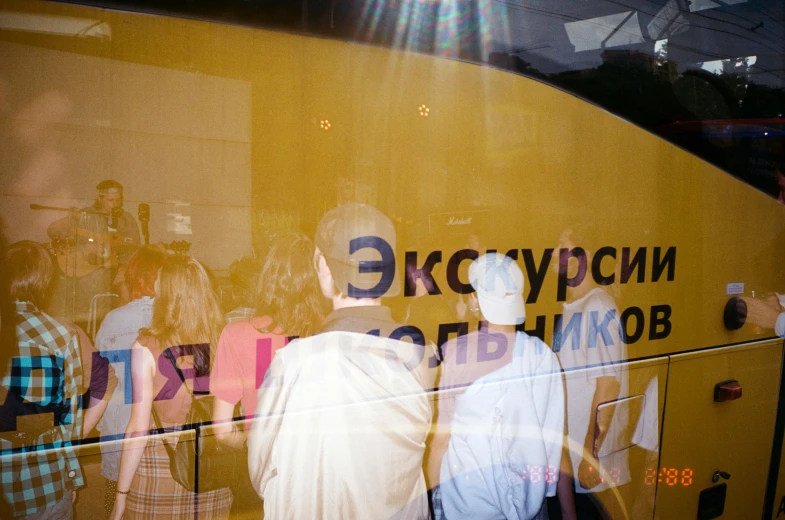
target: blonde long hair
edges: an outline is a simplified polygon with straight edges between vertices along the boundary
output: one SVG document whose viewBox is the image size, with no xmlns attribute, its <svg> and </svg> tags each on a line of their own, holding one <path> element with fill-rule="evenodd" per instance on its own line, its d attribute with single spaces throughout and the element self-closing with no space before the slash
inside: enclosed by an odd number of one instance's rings
<svg viewBox="0 0 785 520">
<path fill-rule="evenodd" d="M 201 376 L 209 374 L 211 363 L 224 322 L 224 318 L 214 292 L 207 272 L 197 260 L 183 255 L 173 255 L 167 258 L 160 270 L 158 278 L 158 289 L 154 305 L 151 326 L 141 330 L 139 334 L 154 337 L 164 349 L 169 346 L 179 347 L 191 345 L 196 375 Z"/>
</svg>

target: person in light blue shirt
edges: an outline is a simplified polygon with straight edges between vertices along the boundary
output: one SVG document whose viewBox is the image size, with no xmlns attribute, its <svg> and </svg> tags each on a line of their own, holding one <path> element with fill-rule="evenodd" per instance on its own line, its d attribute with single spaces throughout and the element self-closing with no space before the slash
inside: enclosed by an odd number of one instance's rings
<svg viewBox="0 0 785 520">
<path fill-rule="evenodd" d="M 96 337 L 95 345 L 102 355 L 115 365 L 118 385 L 97 427 L 104 439 L 117 441 L 101 443 L 102 458 L 101 473 L 105 480 L 104 497 L 104 505 L 107 516 L 111 513 L 114 503 L 122 447 L 120 441 L 123 437 L 130 418 L 132 398 L 130 371 L 130 350 L 141 328 L 149 327 L 151 322 L 155 291 L 155 283 L 158 273 L 166 257 L 166 253 L 154 246 L 145 246 L 137 251 L 130 259 L 126 267 L 125 278 L 132 300 L 128 304 L 112 311 L 105 317 Z"/>
<path fill-rule="evenodd" d="M 469 269 L 469 279 L 474 288 L 482 317 L 487 320 L 477 332 L 470 333 L 459 342 L 446 344 L 439 389 L 437 424 L 450 424 L 449 441 L 439 465 L 439 484 L 432 495 L 434 516 L 438 519 L 548 519 L 546 498 L 556 494 L 560 474 L 565 420 L 563 383 L 558 358 L 545 343 L 520 331 L 525 315 L 523 296 L 524 282 L 523 273 L 515 261 L 504 255 L 493 253 L 477 258 Z M 431 447 L 432 456 L 439 451 L 439 440 L 435 439 Z M 437 454 L 429 464 L 439 463 Z"/>
</svg>

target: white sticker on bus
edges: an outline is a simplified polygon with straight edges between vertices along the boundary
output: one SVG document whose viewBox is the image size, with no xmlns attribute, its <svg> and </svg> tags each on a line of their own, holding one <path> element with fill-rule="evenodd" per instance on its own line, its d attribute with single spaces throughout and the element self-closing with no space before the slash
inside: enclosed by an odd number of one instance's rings
<svg viewBox="0 0 785 520">
<path fill-rule="evenodd" d="M 727 284 L 726 291 L 726 295 L 739 295 L 744 294 L 744 282 L 732 282 Z"/>
</svg>

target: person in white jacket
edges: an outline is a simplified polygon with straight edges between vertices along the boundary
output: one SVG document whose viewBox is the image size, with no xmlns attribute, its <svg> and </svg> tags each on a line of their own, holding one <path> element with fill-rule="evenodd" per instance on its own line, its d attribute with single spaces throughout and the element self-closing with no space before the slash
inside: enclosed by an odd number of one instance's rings
<svg viewBox="0 0 785 520">
<path fill-rule="evenodd" d="M 428 377 L 428 360 L 436 353 L 426 348 L 423 338 L 412 328 L 395 323 L 388 308 L 381 305 L 381 297 L 395 293 L 394 258 L 395 231 L 390 220 L 376 209 L 360 204 L 345 204 L 325 214 L 317 229 L 314 262 L 324 295 L 331 300 L 334 309 L 317 335 L 293 341 L 276 353 L 258 394 L 256 417 L 248 438 L 249 472 L 254 486 L 264 501 L 264 518 L 330 519 L 372 518 L 428 519 L 429 515 L 426 486 L 422 467 L 426 438 L 432 414 L 426 390 L 433 387 L 433 377 Z M 383 275 L 361 269 L 369 263 L 379 267 Z"/>
</svg>

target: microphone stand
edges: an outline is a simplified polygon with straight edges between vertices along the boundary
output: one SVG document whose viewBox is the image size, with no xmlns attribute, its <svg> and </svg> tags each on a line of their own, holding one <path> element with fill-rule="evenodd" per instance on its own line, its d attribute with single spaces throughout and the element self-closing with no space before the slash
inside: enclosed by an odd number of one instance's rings
<svg viewBox="0 0 785 520">
<path fill-rule="evenodd" d="M 144 220 L 141 223 L 143 236 L 144 238 L 144 244 L 149 246 L 149 242 L 150 238 L 149 233 L 148 221 Z"/>
<path fill-rule="evenodd" d="M 138 218 L 141 224 L 143 237 L 144 237 L 144 244 L 149 246 L 149 239 L 150 241 L 149 232 L 150 210 L 149 204 L 143 203 L 138 204 Z"/>
</svg>

